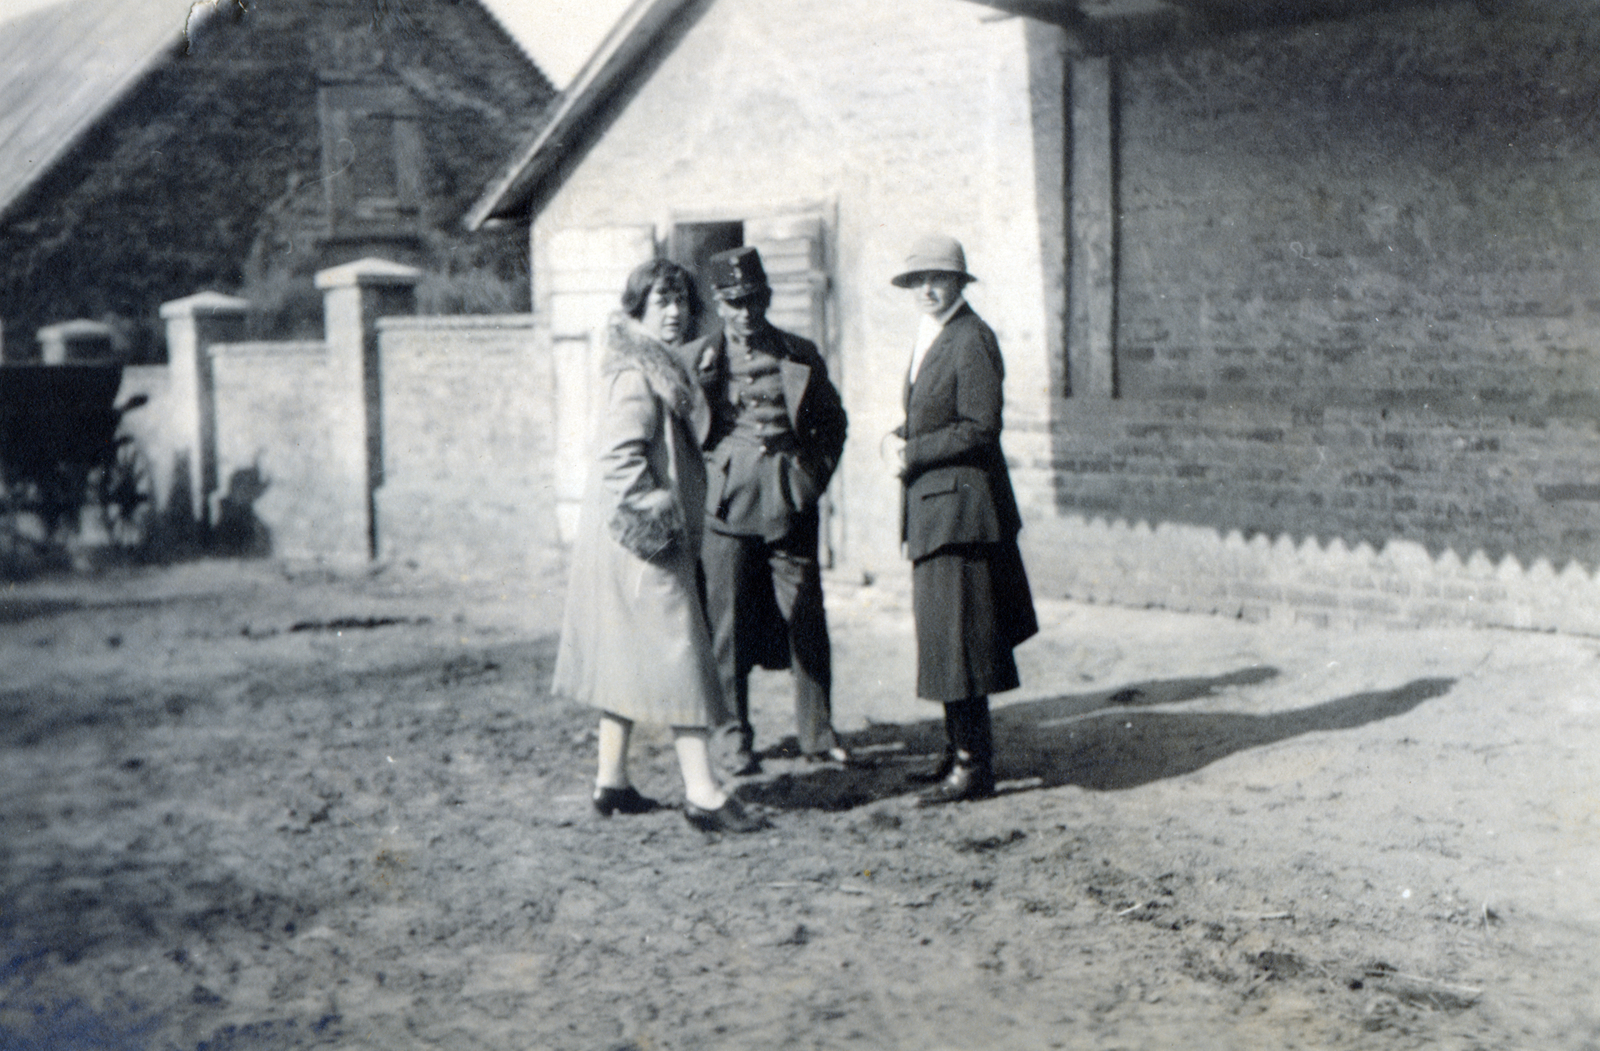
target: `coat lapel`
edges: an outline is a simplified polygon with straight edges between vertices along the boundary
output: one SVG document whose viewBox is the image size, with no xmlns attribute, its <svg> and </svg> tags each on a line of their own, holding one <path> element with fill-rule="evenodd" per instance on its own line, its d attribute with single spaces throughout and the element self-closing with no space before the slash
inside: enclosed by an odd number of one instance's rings
<svg viewBox="0 0 1600 1051">
<path fill-rule="evenodd" d="M 791 423 L 797 433 L 799 429 L 798 412 L 808 385 L 811 371 L 810 367 L 785 357 L 780 362 L 779 366 L 786 407 Z"/>
<path fill-rule="evenodd" d="M 926 352 L 921 363 L 916 382 L 911 378 L 909 364 L 907 369 L 904 398 L 906 411 L 909 419 L 912 400 L 915 394 L 919 382 L 924 381 L 935 374 L 936 370 L 944 366 L 949 344 L 954 338 L 952 331 L 961 319 L 972 312 L 969 304 L 964 302 L 947 321 Z"/>
</svg>

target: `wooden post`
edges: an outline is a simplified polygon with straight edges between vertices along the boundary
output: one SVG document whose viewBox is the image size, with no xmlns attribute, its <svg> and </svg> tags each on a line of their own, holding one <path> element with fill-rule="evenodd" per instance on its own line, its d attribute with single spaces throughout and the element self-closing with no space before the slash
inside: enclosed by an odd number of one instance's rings
<svg viewBox="0 0 1600 1051">
<path fill-rule="evenodd" d="M 1110 399 L 1117 396 L 1116 351 L 1116 303 L 1118 234 L 1116 105 L 1114 60 L 1106 56 L 1074 59 L 1071 74 L 1071 267 L 1070 290 L 1071 309 L 1070 346 L 1073 395 Z"/>
</svg>

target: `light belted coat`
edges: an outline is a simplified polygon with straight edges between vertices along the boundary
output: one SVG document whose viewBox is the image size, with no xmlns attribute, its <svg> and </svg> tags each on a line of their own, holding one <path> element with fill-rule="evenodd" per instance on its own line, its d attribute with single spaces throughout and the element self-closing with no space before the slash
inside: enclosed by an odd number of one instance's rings
<svg viewBox="0 0 1600 1051">
<path fill-rule="evenodd" d="M 704 394 L 676 355 L 632 319 L 620 314 L 612 319 L 600 377 L 604 392 L 572 559 L 563 625 L 551 690 L 627 719 L 676 726 L 710 726 L 727 721 L 697 578 L 706 484 L 701 446 L 711 423 Z"/>
</svg>

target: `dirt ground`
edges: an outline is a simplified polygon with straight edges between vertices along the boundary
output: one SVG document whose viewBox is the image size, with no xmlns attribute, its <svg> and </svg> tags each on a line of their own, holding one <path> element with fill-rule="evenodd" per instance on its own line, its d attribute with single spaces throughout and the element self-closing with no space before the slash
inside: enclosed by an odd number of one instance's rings
<svg viewBox="0 0 1600 1051">
<path fill-rule="evenodd" d="M 601 821 L 587 807 L 595 741 L 591 713 L 546 696 L 561 601 L 560 572 L 530 581 L 447 580 L 393 570 L 340 576 L 264 563 L 211 563 L 7 585 L 0 598 L 0 1049 L 618 1049 L 1465 1048 L 1491 1050 L 1600 1049 L 1600 639 L 1499 631 L 1346 632 L 1041 600 L 1042 634 L 1019 650 L 1025 685 L 996 710 L 1003 794 L 990 801 L 919 811 L 906 776 L 939 747 L 934 707 L 912 699 L 910 620 L 901 582 L 828 581 L 839 723 L 862 761 L 850 770 L 783 757 L 791 712 L 785 676 L 757 682 L 758 745 L 777 751 L 738 794 L 771 813 L 771 833 L 717 839 L 692 830 L 676 810 Z M 634 747 L 636 783 L 676 807 L 682 798 L 668 737 L 646 732 Z"/>
</svg>

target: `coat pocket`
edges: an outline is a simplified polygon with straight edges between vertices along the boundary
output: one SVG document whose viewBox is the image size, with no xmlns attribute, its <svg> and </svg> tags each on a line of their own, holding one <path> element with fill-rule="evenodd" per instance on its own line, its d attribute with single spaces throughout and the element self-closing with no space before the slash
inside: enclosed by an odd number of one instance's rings
<svg viewBox="0 0 1600 1051">
<path fill-rule="evenodd" d="M 918 477 L 907 489 L 905 531 L 909 557 L 917 559 L 951 544 L 990 543 L 1001 540 L 1001 531 L 989 477 L 982 469 L 968 466 L 935 468 Z"/>
<path fill-rule="evenodd" d="M 722 517 L 722 502 L 726 494 L 729 477 L 731 454 L 731 443 L 724 442 L 705 455 L 704 462 L 706 480 L 705 497 L 705 512 L 715 517 Z"/>
</svg>

